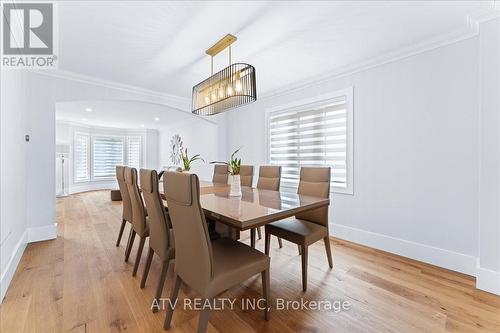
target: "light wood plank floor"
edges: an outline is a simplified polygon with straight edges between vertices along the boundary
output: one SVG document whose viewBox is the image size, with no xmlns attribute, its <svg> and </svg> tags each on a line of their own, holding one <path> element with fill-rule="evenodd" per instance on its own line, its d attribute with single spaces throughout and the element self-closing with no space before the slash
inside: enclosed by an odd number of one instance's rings
<svg viewBox="0 0 500 333">
<path fill-rule="evenodd" d="M 323 243 L 318 243 L 310 247 L 309 260 L 309 284 L 307 293 L 301 293 L 300 259 L 295 245 L 285 242 L 284 249 L 278 249 L 274 238 L 271 253 L 271 298 L 283 297 L 288 300 L 326 300 L 345 300 L 350 302 L 352 309 L 338 313 L 328 311 L 272 310 L 270 322 L 263 321 L 263 311 L 243 309 L 237 306 L 235 310 L 213 311 L 210 318 L 209 332 L 446 332 L 500 332 L 500 298 L 475 289 L 473 278 L 372 249 L 333 239 L 334 269 L 329 271 Z M 140 290 L 139 285 L 147 251 L 144 251 L 138 276 L 133 278 L 131 274 L 136 247 L 129 263 L 122 261 L 128 228 L 120 247 L 114 247 L 120 223 L 121 203 L 110 202 L 107 190 L 74 195 L 57 201 L 57 218 L 59 234 L 56 240 L 30 244 L 26 250 L 0 310 L 0 331 L 5 332 L 161 332 L 165 311 L 151 313 L 150 308 L 159 273 L 159 262 L 154 258 L 146 288 Z M 197 311 L 176 308 L 170 332 L 193 332 L 197 326 Z M 261 288 L 260 277 L 257 276 L 221 295 L 228 298 L 259 297 Z M 171 265 L 163 296 L 169 296 L 173 278 L 173 270 Z M 183 287 L 179 297 L 196 297 L 194 293 Z M 257 246 L 262 250 L 264 241 L 260 239 Z M 243 233 L 243 241 L 248 242 L 248 233 Z"/>
</svg>

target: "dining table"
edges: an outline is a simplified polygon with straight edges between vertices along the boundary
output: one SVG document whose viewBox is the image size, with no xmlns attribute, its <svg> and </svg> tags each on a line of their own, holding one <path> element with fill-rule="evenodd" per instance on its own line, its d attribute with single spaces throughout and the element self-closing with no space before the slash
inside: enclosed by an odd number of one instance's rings
<svg viewBox="0 0 500 333">
<path fill-rule="evenodd" d="M 213 183 L 208 181 L 200 181 L 200 203 L 206 217 L 210 218 L 235 230 L 239 234 L 240 231 L 251 230 L 251 243 L 253 248 L 255 245 L 255 229 L 266 224 L 291 217 L 303 212 L 312 210 L 329 205 L 329 199 L 299 194 L 291 191 L 274 191 L 242 186 L 241 189 L 242 196 L 230 196 L 230 184 Z M 162 186 L 160 184 L 160 193 L 165 201 L 165 195 Z"/>
</svg>

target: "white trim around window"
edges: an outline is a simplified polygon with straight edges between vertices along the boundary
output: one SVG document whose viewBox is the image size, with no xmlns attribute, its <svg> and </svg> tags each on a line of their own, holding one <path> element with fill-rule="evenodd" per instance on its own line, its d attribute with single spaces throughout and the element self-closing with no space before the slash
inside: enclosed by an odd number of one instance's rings
<svg viewBox="0 0 500 333">
<path fill-rule="evenodd" d="M 138 170 L 143 166 L 144 148 L 142 135 L 125 135 L 107 134 L 103 133 L 95 134 L 75 130 L 73 138 L 73 184 L 79 184 L 115 181 L 115 165 L 125 165 L 133 167 Z M 103 149 L 108 149 L 108 152 L 96 152 L 96 140 L 104 144 L 107 138 L 110 144 L 107 148 L 103 146 Z M 98 161 L 95 154 L 104 154 L 110 155 L 105 158 Z M 96 170 L 96 163 L 102 164 L 101 170 Z M 118 141 L 118 145 L 114 144 Z M 86 155 L 84 159 L 82 155 Z M 116 148 L 120 149 L 117 152 Z M 97 175 L 99 172 L 101 176 Z"/>
<path fill-rule="evenodd" d="M 271 108 L 266 110 L 266 154 L 268 164 L 283 165 L 282 187 L 292 188 L 297 186 L 300 166 L 315 165 L 332 166 L 332 173 L 331 192 L 347 194 L 353 194 L 353 170 L 354 166 L 353 155 L 353 87 L 349 88 Z"/>
</svg>

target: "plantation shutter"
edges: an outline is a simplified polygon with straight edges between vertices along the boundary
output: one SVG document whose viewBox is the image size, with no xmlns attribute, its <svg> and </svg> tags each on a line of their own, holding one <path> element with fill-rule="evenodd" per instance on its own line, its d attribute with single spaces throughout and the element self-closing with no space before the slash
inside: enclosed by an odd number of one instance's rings
<svg viewBox="0 0 500 333">
<path fill-rule="evenodd" d="M 331 166 L 331 187 L 347 188 L 347 104 L 344 98 L 335 103 L 310 110 L 290 111 L 285 111 L 269 117 L 269 158 L 271 164 L 282 166 L 282 172 L 281 185 L 285 187 L 298 187 L 301 166 Z"/>
<path fill-rule="evenodd" d="M 141 166 L 141 159 L 142 143 L 141 136 L 131 136 L 127 137 L 127 166 L 135 168 L 139 170 Z"/>
<path fill-rule="evenodd" d="M 93 178 L 97 179 L 102 178 L 111 178 L 116 176 L 116 165 L 124 165 L 124 148 L 123 139 L 119 137 L 93 137 Z"/>
<path fill-rule="evenodd" d="M 89 181 L 89 143 L 90 139 L 88 135 L 84 134 L 75 134 L 74 145 L 74 164 L 75 162 L 74 171 L 75 172 L 74 181 L 76 182 Z"/>
</svg>

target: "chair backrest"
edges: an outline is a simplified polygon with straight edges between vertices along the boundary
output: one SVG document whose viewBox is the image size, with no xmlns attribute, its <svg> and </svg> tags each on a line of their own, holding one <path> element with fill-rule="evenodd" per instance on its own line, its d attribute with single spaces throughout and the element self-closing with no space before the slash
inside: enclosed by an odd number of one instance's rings
<svg viewBox="0 0 500 333">
<path fill-rule="evenodd" d="M 300 172 L 300 180 L 297 193 L 305 195 L 323 198 L 329 198 L 330 192 L 330 183 L 331 171 L 330 167 L 301 167 Z M 317 209 L 295 215 L 297 218 L 316 223 L 328 227 L 328 205 Z"/>
<path fill-rule="evenodd" d="M 185 282 L 191 287 L 199 292 L 203 292 L 208 285 L 213 274 L 212 269 L 212 249 L 207 225 L 203 211 L 200 204 L 200 194 L 198 177 L 194 174 L 173 172 L 165 172 L 164 179 L 166 185 L 166 198 L 175 239 L 180 240 L 175 242 L 175 271 L 181 278 Z"/>
<path fill-rule="evenodd" d="M 259 176 L 257 186 L 257 188 L 271 190 L 275 191 L 279 191 L 280 187 L 281 170 L 281 166 L 260 166 L 259 171 Z"/>
<path fill-rule="evenodd" d="M 212 182 L 214 183 L 218 183 L 227 184 L 228 182 L 228 166 L 224 164 L 218 164 L 214 165 L 214 172 Z"/>
<path fill-rule="evenodd" d="M 253 182 L 253 178 L 254 168 L 252 165 L 241 165 L 240 170 L 240 180 L 241 186 L 245 186 L 252 187 Z"/>
<path fill-rule="evenodd" d="M 132 223 L 132 211 L 131 202 L 130 198 L 125 180 L 125 171 L 127 167 L 123 166 L 116 166 L 116 176 L 119 187 L 120 192 L 122 199 L 122 219 Z"/>
<path fill-rule="evenodd" d="M 132 223 L 134 231 L 141 237 L 143 237 L 146 229 L 146 214 L 141 194 L 140 193 L 137 180 L 137 170 L 134 168 L 127 168 L 125 171 L 125 179 L 130 197 L 132 210 Z"/>
<path fill-rule="evenodd" d="M 168 251 L 171 241 L 169 238 L 169 218 L 159 192 L 159 176 L 155 170 L 141 169 L 140 172 L 140 180 L 142 192 L 148 213 L 150 233 L 149 245 L 161 259 L 165 260 L 168 259 Z"/>
</svg>

